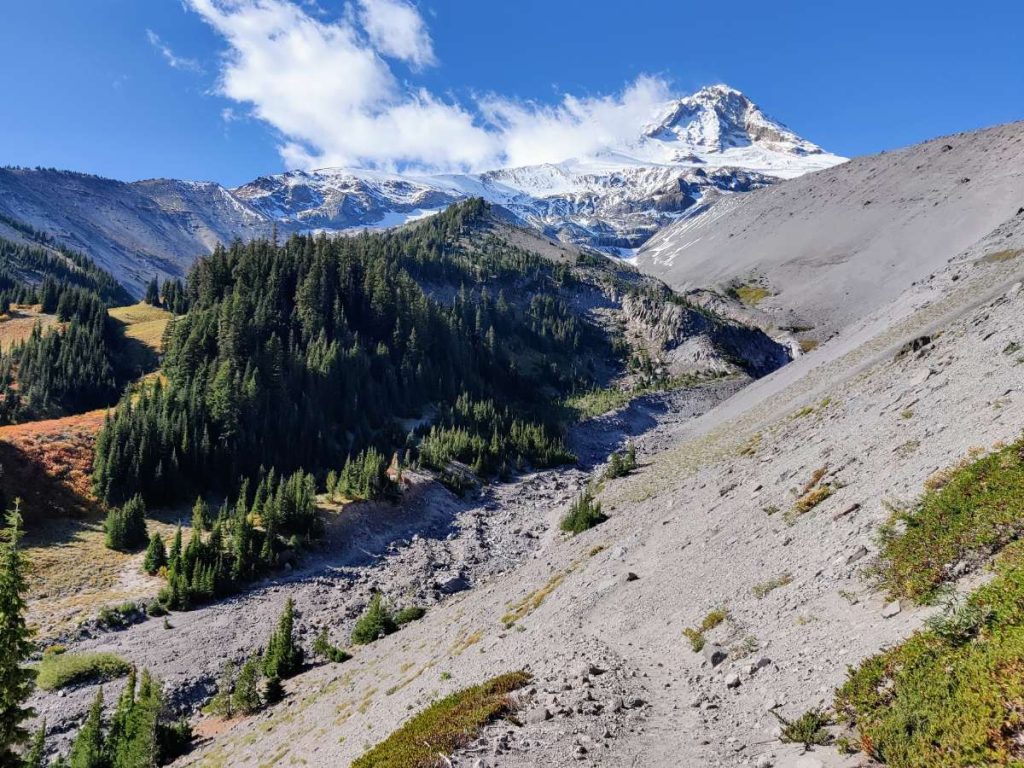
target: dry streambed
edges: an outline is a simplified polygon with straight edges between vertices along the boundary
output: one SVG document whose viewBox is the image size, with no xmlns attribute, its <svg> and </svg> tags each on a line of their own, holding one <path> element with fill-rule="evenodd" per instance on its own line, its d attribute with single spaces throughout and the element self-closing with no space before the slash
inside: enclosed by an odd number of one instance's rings
<svg viewBox="0 0 1024 768">
<path fill-rule="evenodd" d="M 643 437 L 642 441 L 663 441 L 671 430 L 732 394 L 746 382 L 737 379 L 711 383 L 695 389 L 643 397 L 624 409 L 575 427 L 569 439 L 580 466 L 538 473 L 486 488 L 477 498 L 459 499 L 426 477 L 417 476 L 401 505 L 356 504 L 329 515 L 328 534 L 319 551 L 308 554 L 299 568 L 233 598 L 196 610 L 155 619 L 69 643 L 68 650 L 114 652 L 137 666 L 147 668 L 164 683 L 166 697 L 174 707 L 191 712 L 213 694 L 216 678 L 226 661 L 239 662 L 263 646 L 287 598 L 294 598 L 299 616 L 297 632 L 308 649 L 319 630 L 327 628 L 336 644 L 345 645 L 352 625 L 374 592 L 382 592 L 396 604 L 430 606 L 484 582 L 529 558 L 552 532 L 552 511 L 565 507 L 591 478 L 593 469 L 628 438 Z M 33 703 L 59 741 L 74 732 L 95 693 L 95 686 L 88 685 L 50 693 L 38 692 Z M 107 701 L 115 701 L 118 682 L 107 684 Z"/>
</svg>

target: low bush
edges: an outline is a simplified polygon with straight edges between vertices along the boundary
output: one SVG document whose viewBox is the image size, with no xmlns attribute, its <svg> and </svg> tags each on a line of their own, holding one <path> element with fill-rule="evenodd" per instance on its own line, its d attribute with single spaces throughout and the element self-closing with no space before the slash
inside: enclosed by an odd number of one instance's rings
<svg viewBox="0 0 1024 768">
<path fill-rule="evenodd" d="M 323 629 L 317 636 L 314 641 L 313 648 L 314 653 L 333 663 L 342 663 L 352 658 L 352 655 L 342 649 L 337 647 L 330 643 L 329 636 L 327 629 Z"/>
<path fill-rule="evenodd" d="M 824 711 L 817 709 L 813 709 L 806 712 L 798 718 L 792 721 L 786 720 L 774 710 L 770 710 L 782 724 L 781 740 L 785 743 L 800 743 L 806 748 L 818 745 L 828 745 L 832 739 L 827 727 L 831 723 L 831 719 Z"/>
<path fill-rule="evenodd" d="M 941 482 L 932 482 L 918 503 L 907 510 L 898 510 L 881 530 L 880 566 L 879 573 L 883 586 L 892 597 L 906 597 L 920 601 L 928 601 L 950 577 L 952 565 L 977 562 L 1024 535 L 1024 439 L 1014 444 L 943 473 Z"/>
<path fill-rule="evenodd" d="M 433 768 L 445 762 L 443 758 L 474 740 L 481 729 L 490 722 L 509 715 L 515 711 L 515 702 L 509 694 L 527 685 L 532 678 L 527 672 L 519 671 L 498 676 L 482 684 L 455 693 L 430 705 L 412 718 L 385 740 L 354 761 L 351 768 Z"/>
<path fill-rule="evenodd" d="M 37 684 L 44 690 L 52 691 L 74 685 L 100 682 L 117 678 L 128 674 L 132 666 L 120 657 L 112 653 L 90 652 L 75 653 L 65 652 L 46 654 L 38 666 Z"/>
</svg>

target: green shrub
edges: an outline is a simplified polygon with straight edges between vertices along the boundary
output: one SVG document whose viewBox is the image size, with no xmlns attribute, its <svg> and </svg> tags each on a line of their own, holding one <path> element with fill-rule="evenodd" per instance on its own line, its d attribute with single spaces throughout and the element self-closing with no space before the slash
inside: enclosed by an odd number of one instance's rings
<svg viewBox="0 0 1024 768">
<path fill-rule="evenodd" d="M 611 455 L 608 466 L 604 474 L 605 478 L 612 479 L 628 475 L 636 469 L 637 465 L 636 458 L 635 447 L 630 443 L 625 451 L 621 453 L 616 452 Z"/>
<path fill-rule="evenodd" d="M 162 538 L 158 532 L 154 532 L 150 538 L 145 555 L 143 565 L 143 570 L 150 575 L 155 575 L 162 568 L 167 566 L 168 562 L 166 549 Z"/>
<path fill-rule="evenodd" d="M 439 757 L 448 755 L 471 742 L 485 725 L 514 711 L 514 702 L 508 694 L 530 683 L 531 677 L 527 672 L 512 672 L 494 678 L 480 685 L 460 691 L 432 704 L 412 718 L 385 740 L 354 761 L 351 768 L 432 768 L 440 764 Z"/>
<path fill-rule="evenodd" d="M 111 549 L 128 552 L 137 549 L 146 543 L 147 539 L 145 516 L 145 506 L 141 496 L 137 495 L 128 500 L 123 506 L 111 508 L 108 512 L 105 522 L 106 540 L 106 546 Z"/>
<path fill-rule="evenodd" d="M 831 736 L 826 728 L 831 722 L 830 716 L 818 709 L 813 709 L 806 712 L 795 720 L 791 721 L 786 720 L 774 710 L 770 710 L 783 725 L 781 739 L 785 743 L 800 743 L 806 748 L 817 745 L 828 745 L 831 741 Z"/>
<path fill-rule="evenodd" d="M 1014 540 L 1024 532 L 1024 440 L 982 458 L 973 457 L 929 479 L 922 499 L 910 510 L 896 511 L 883 532 L 879 573 L 889 594 L 930 602 L 947 588 L 954 564 L 979 562 L 995 553 L 995 578 L 968 596 L 949 599 L 942 613 L 928 620 L 924 628 L 900 644 L 866 660 L 850 671 L 848 680 L 836 694 L 836 710 L 857 726 L 861 748 L 894 768 L 966 768 L 1020 765 L 1019 733 L 1024 732 L 1024 540 Z"/>
<path fill-rule="evenodd" d="M 689 641 L 691 648 L 694 652 L 700 652 L 704 647 L 706 643 L 706 639 L 703 633 L 699 630 L 687 627 L 683 630 L 683 634 Z"/>
<path fill-rule="evenodd" d="M 569 532 L 575 535 L 591 528 L 607 520 L 607 516 L 603 514 L 600 503 L 594 499 L 592 488 L 587 488 L 572 504 L 569 511 L 561 520 L 560 526 L 563 531 Z"/>
<path fill-rule="evenodd" d="M 389 607 L 379 593 L 374 594 L 361 617 L 357 621 L 352 631 L 351 640 L 353 644 L 361 645 L 368 644 L 382 637 L 397 631 L 398 625 Z"/>
<path fill-rule="evenodd" d="M 50 691 L 74 685 L 106 681 L 128 674 L 132 666 L 120 657 L 112 653 L 90 652 L 72 653 L 71 652 L 45 654 L 38 667 L 37 683 L 42 689 Z"/>
<path fill-rule="evenodd" d="M 402 609 L 395 614 L 394 619 L 396 624 L 400 627 L 413 621 L 421 619 L 426 613 L 426 609 L 419 606 L 411 606 Z"/>
<path fill-rule="evenodd" d="M 883 587 L 894 597 L 906 597 L 923 602 L 931 599 L 939 588 L 950 579 L 950 568 L 957 563 L 976 563 L 1024 534 L 1024 440 L 1019 440 L 1008 447 L 940 474 L 942 483 L 933 480 L 919 502 L 908 510 L 897 510 L 880 532 L 881 541 L 879 574 Z"/>
<path fill-rule="evenodd" d="M 333 663 L 342 663 L 352 658 L 351 654 L 337 647 L 330 643 L 329 636 L 327 629 L 325 627 L 317 636 L 314 641 L 313 648 L 313 652 Z"/>
</svg>

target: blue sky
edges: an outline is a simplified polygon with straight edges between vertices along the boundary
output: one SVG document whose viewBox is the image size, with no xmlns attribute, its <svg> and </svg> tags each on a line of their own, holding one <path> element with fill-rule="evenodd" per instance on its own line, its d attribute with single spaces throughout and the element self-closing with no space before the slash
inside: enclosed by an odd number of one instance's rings
<svg viewBox="0 0 1024 768">
<path fill-rule="evenodd" d="M 658 98 L 689 92 L 705 84 L 724 81 L 745 92 L 773 116 L 830 151 L 849 156 L 893 148 L 944 133 L 1024 118 L 1024 3 L 1017 0 L 764 3 L 688 1 L 478 0 L 350 0 L 10 0 L 0 29 L 0 64 L 5 92 L 0 114 L 0 163 L 70 168 L 125 179 L 165 176 L 237 183 L 289 166 L 350 165 L 389 167 L 470 168 L 550 159 L 615 134 Z"/>
</svg>

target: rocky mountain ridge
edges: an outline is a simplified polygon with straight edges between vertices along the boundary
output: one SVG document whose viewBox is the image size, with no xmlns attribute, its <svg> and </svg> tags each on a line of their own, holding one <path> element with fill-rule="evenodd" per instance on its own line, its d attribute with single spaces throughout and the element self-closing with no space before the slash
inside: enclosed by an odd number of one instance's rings
<svg viewBox="0 0 1024 768">
<path fill-rule="evenodd" d="M 518 220 L 560 240 L 628 257 L 661 227 L 695 211 L 721 195 L 752 190 L 842 161 L 772 120 L 742 93 L 720 84 L 663 105 L 647 124 L 638 125 L 634 139 L 587 156 L 543 165 L 454 174 L 393 173 L 358 169 L 295 171 L 261 177 L 231 190 L 215 183 L 159 179 L 129 182 L 49 169 L 0 168 L 0 214 L 52 235 L 63 244 L 89 254 L 137 294 L 153 275 L 180 276 L 196 257 L 231 239 L 320 230 L 334 232 L 392 227 L 438 211 L 458 200 L 477 196 L 506 207 Z"/>
</svg>

